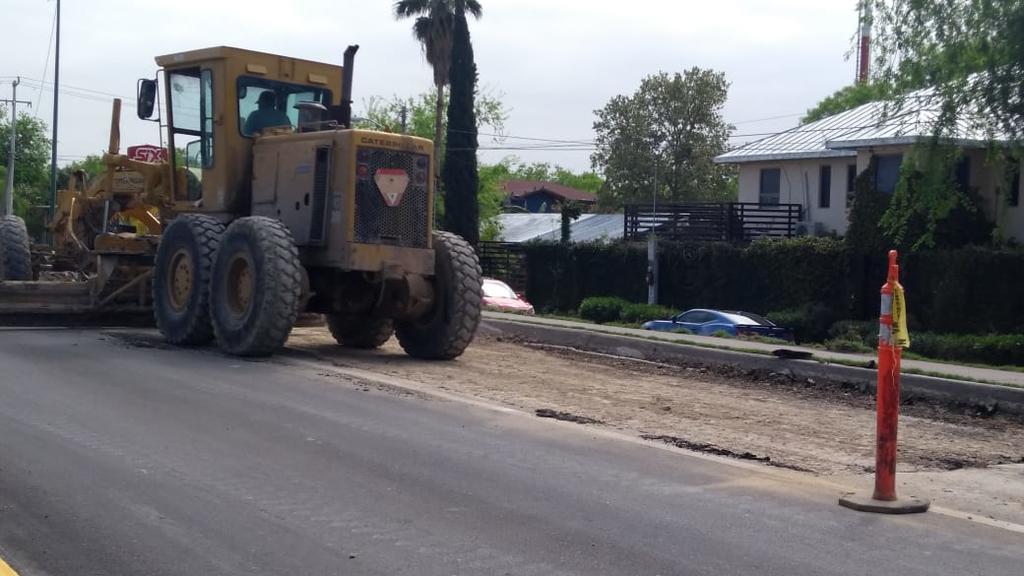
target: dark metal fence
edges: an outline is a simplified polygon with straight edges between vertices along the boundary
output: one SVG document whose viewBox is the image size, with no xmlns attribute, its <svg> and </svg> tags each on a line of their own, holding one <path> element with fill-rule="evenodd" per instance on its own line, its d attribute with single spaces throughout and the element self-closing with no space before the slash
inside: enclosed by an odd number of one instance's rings
<svg viewBox="0 0 1024 576">
<path fill-rule="evenodd" d="M 708 242 L 718 241 L 744 243 L 760 237 L 795 237 L 798 223 L 802 220 L 802 205 L 796 204 L 762 205 L 755 203 L 687 203 L 683 204 L 658 204 L 656 208 L 650 204 L 631 204 L 624 207 L 624 240 L 632 241 L 645 239 L 651 230 L 655 230 L 659 237 L 670 240 Z"/>
<path fill-rule="evenodd" d="M 484 276 L 501 280 L 509 285 L 518 292 L 525 291 L 527 282 L 526 256 L 522 244 L 499 242 L 480 242 L 476 249 Z"/>
</svg>

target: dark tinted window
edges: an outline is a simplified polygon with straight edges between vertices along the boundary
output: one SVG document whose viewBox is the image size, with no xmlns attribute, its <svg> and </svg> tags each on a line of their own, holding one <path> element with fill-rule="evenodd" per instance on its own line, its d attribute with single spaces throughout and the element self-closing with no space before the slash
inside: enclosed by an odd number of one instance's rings
<svg viewBox="0 0 1024 576">
<path fill-rule="evenodd" d="M 819 208 L 829 208 L 831 200 L 831 166 L 826 165 L 820 167 L 819 180 Z"/>
<path fill-rule="evenodd" d="M 762 169 L 760 173 L 759 205 L 775 205 L 779 204 L 780 198 L 780 169 L 775 168 L 771 169 Z"/>
<path fill-rule="evenodd" d="M 884 155 L 875 157 L 876 165 L 874 182 L 876 190 L 883 193 L 891 194 L 895 191 L 900 175 L 900 169 L 903 157 L 899 154 L 894 155 Z"/>
<path fill-rule="evenodd" d="M 971 164 L 969 157 L 963 157 L 958 162 L 956 168 L 956 185 L 958 190 L 963 191 L 967 191 L 970 183 Z"/>
<path fill-rule="evenodd" d="M 690 311 L 680 315 L 679 321 L 689 323 L 702 324 L 715 319 L 713 314 L 703 311 Z"/>
<path fill-rule="evenodd" d="M 849 164 L 847 171 L 847 181 L 846 204 L 847 207 L 852 203 L 856 182 L 857 172 L 857 168 L 856 164 Z"/>
</svg>

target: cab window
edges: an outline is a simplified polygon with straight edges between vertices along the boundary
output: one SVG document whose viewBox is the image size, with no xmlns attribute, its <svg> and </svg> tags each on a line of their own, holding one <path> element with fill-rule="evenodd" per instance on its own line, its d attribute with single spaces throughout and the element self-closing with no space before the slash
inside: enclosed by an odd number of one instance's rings
<svg viewBox="0 0 1024 576">
<path fill-rule="evenodd" d="M 176 149 L 184 148 L 184 155 L 177 158 L 183 161 L 188 180 L 187 187 L 189 200 L 198 200 L 201 196 L 202 170 L 213 167 L 214 160 L 213 99 L 212 72 L 207 69 L 193 68 L 169 72 L 170 105 L 173 128 L 174 145 Z"/>
<path fill-rule="evenodd" d="M 328 106 L 331 102 L 331 92 L 327 89 L 269 80 L 256 77 L 244 76 L 237 79 L 239 130 L 243 136 L 252 137 L 266 129 L 276 127 L 297 128 L 299 111 L 295 108 L 296 104 L 303 102 L 313 102 Z"/>
</svg>

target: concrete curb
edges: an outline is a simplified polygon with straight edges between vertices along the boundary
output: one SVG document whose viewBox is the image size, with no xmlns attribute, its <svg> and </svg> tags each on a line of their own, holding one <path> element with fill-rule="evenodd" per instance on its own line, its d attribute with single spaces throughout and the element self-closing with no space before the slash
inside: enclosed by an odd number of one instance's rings
<svg viewBox="0 0 1024 576">
<path fill-rule="evenodd" d="M 485 317 L 480 325 L 483 332 L 498 336 L 512 336 L 544 344 L 566 346 L 584 350 L 643 360 L 711 366 L 737 366 L 745 369 L 766 370 L 774 372 L 787 372 L 797 379 L 827 380 L 855 385 L 866 390 L 874 391 L 878 374 L 875 370 L 836 364 L 824 364 L 815 360 L 784 359 L 762 354 L 722 350 L 698 346 L 609 334 L 581 329 L 558 327 Z M 901 375 L 901 394 L 903 398 L 923 397 L 940 402 L 983 407 L 987 411 L 997 410 L 1018 415 L 1024 415 L 1024 389 L 906 373 Z"/>
</svg>

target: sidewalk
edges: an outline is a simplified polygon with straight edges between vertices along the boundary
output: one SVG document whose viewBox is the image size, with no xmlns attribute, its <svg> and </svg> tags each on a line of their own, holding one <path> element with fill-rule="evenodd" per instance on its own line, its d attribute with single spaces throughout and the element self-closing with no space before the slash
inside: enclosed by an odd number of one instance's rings
<svg viewBox="0 0 1024 576">
<path fill-rule="evenodd" d="M 868 362 L 877 360 L 876 354 L 860 354 L 840 353 L 792 345 L 783 346 L 767 343 L 737 339 L 662 332 L 545 318 L 485 311 L 483 317 L 499 320 L 532 324 L 626 336 L 742 352 L 769 354 L 781 348 L 808 353 L 816 360 L 829 363 L 864 365 Z M 926 361 L 903 359 L 902 364 L 903 371 L 927 375 L 1015 387 L 1024 389 L 1024 372 L 1018 372 Z"/>
</svg>

